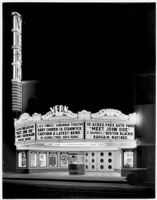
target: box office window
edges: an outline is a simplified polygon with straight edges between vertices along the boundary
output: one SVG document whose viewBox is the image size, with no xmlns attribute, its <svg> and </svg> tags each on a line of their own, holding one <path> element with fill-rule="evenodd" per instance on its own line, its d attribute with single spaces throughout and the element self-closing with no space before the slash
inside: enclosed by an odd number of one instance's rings
<svg viewBox="0 0 157 200">
<path fill-rule="evenodd" d="M 18 167 L 26 168 L 25 167 L 27 166 L 27 162 L 26 153 L 24 152 L 19 152 L 18 155 Z"/>
<path fill-rule="evenodd" d="M 47 165 L 47 156 L 46 152 L 39 152 L 39 167 L 46 167 Z"/>
<path fill-rule="evenodd" d="M 48 156 L 49 160 L 49 167 L 57 167 L 58 165 L 57 153 L 49 152 Z"/>
<path fill-rule="evenodd" d="M 68 153 L 60 153 L 60 163 L 61 167 L 68 167 Z"/>
<path fill-rule="evenodd" d="M 35 152 L 30 152 L 30 167 L 35 168 L 37 167 L 37 153 Z"/>
<path fill-rule="evenodd" d="M 78 153 L 74 154 L 70 154 L 69 152 L 69 158 L 68 156 L 69 160 L 69 164 L 84 164 L 84 154 L 76 154 Z"/>
<path fill-rule="evenodd" d="M 133 151 L 129 150 L 128 151 L 124 151 L 124 167 L 127 168 L 133 167 Z"/>
<path fill-rule="evenodd" d="M 69 164 L 77 164 L 77 155 L 69 155 Z"/>
<path fill-rule="evenodd" d="M 77 157 L 77 164 L 84 164 L 84 154 L 78 154 Z M 93 160 L 94 160 L 94 159 L 93 158 Z"/>
</svg>

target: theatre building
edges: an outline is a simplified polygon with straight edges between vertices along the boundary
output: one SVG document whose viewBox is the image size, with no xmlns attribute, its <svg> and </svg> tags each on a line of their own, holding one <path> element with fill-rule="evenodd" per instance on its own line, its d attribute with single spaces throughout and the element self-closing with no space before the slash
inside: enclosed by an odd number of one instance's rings
<svg viewBox="0 0 157 200">
<path fill-rule="evenodd" d="M 71 171 L 70 167 L 73 163 L 81 167 L 77 169 L 77 173 L 84 174 L 88 172 L 111 172 L 117 176 L 121 176 L 124 170 L 136 167 L 137 161 L 136 150 L 137 144 L 135 131 L 136 115 L 135 113 L 127 115 L 124 114 L 118 110 L 112 109 L 103 109 L 96 113 L 92 113 L 85 110 L 75 113 L 69 110 L 67 106 L 54 106 L 49 112 L 44 115 L 35 113 L 31 116 L 27 113 L 23 113 L 19 118 L 14 120 L 15 132 L 15 142 L 17 153 L 17 168 L 21 173 L 25 173 L 52 171 Z"/>
<path fill-rule="evenodd" d="M 12 89 L 12 111 L 15 117 L 14 123 L 16 154 L 16 165 L 17 171 L 22 173 L 66 171 L 70 174 L 74 173 L 81 174 L 85 174 L 89 172 L 104 172 L 104 175 L 109 174 L 117 176 L 124 176 L 130 169 L 143 168 L 153 168 L 154 172 L 155 162 L 155 101 L 151 101 L 151 104 L 145 104 L 140 102 L 135 104 L 134 109 L 136 113 L 129 114 L 127 115 L 118 110 L 112 109 L 103 109 L 94 114 L 85 110 L 75 113 L 69 110 L 67 106 L 58 105 L 50 108 L 49 112 L 44 115 L 37 113 L 37 104 L 41 109 L 46 99 L 43 93 L 48 87 L 35 81 L 22 81 L 22 19 L 19 13 L 13 11 L 13 47 L 13 60 L 12 64 L 13 68 Z M 152 93 L 155 80 L 155 76 L 145 76 L 137 77 L 136 93 L 131 96 L 142 96 L 140 91 L 145 91 L 144 82 L 146 87 L 146 91 L 150 91 L 150 95 L 145 94 L 154 99 Z M 51 102 L 46 102 L 47 105 L 51 105 Z M 152 90 L 149 89 L 150 84 L 151 86 Z M 38 99 L 40 103 L 38 105 Z"/>
</svg>

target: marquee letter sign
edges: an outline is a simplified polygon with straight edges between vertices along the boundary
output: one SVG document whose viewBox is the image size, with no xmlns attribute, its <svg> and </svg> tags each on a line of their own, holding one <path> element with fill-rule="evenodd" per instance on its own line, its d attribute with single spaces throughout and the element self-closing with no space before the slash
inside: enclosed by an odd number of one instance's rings
<svg viewBox="0 0 157 200">
<path fill-rule="evenodd" d="M 50 111 L 44 115 L 39 114 L 35 113 L 31 116 L 27 113 L 22 114 L 19 119 L 15 119 L 15 144 L 37 143 L 45 143 L 43 144 L 51 143 L 76 140 L 83 142 L 90 142 L 92 139 L 94 143 L 99 140 L 105 141 L 103 142 L 120 140 L 126 142 L 126 141 L 133 142 L 135 139 L 135 131 L 136 113 L 126 115 L 117 110 L 111 109 L 103 109 L 96 113 L 92 114 L 89 112 L 84 110 L 78 113 L 74 113 L 69 110 L 67 106 L 57 105 L 50 109 Z"/>
<path fill-rule="evenodd" d="M 46 124 L 44 123 L 37 124 L 37 140 L 44 140 L 67 139 L 83 139 L 83 122 L 70 121 L 68 122 L 51 122 Z"/>
<path fill-rule="evenodd" d="M 132 124 L 125 123 L 121 122 L 117 123 L 113 123 L 100 121 L 91 122 L 90 120 L 90 122 L 86 122 L 86 139 L 101 139 L 118 140 L 118 139 L 125 140 L 134 140 L 134 125 Z"/>
<path fill-rule="evenodd" d="M 29 124 L 21 127 L 17 127 L 15 131 L 15 142 L 19 142 L 18 143 L 22 142 L 23 143 L 31 141 L 35 141 L 35 124 Z"/>
</svg>

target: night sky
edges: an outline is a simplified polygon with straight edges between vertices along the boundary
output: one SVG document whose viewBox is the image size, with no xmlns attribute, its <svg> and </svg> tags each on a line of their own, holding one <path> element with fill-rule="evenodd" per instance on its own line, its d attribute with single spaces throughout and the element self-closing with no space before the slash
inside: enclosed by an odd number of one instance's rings
<svg viewBox="0 0 157 200">
<path fill-rule="evenodd" d="M 155 3 L 63 3 L 4 3 L 3 11 L 4 33 L 4 64 L 7 75 L 6 79 L 10 81 L 9 72 L 12 76 L 12 69 L 11 65 L 12 59 L 12 35 L 11 31 L 12 25 L 12 19 L 11 12 L 14 11 L 21 13 L 23 19 L 22 44 L 22 50 L 23 60 L 22 69 L 23 80 L 39 80 L 41 84 L 41 98 L 43 103 L 41 107 L 44 107 L 43 112 L 48 112 L 50 106 L 61 104 L 69 106 L 71 110 L 76 112 L 84 109 L 96 112 L 100 109 L 112 107 L 111 108 L 121 109 L 124 112 L 129 112 L 132 106 L 137 103 L 135 99 L 136 77 L 142 74 L 155 73 Z"/>
</svg>

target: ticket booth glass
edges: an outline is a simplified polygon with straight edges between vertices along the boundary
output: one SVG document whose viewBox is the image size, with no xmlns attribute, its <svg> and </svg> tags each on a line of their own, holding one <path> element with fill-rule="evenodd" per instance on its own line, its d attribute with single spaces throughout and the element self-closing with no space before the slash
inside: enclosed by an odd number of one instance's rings
<svg viewBox="0 0 157 200">
<path fill-rule="evenodd" d="M 83 174 L 85 173 L 84 158 L 84 154 L 82 153 L 83 154 L 77 153 L 79 154 L 75 153 L 71 153 L 70 155 L 69 153 L 69 174 Z"/>
</svg>

